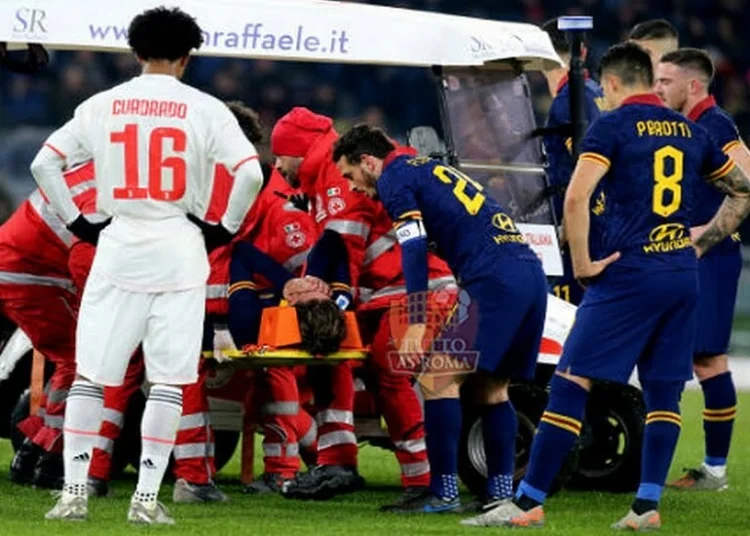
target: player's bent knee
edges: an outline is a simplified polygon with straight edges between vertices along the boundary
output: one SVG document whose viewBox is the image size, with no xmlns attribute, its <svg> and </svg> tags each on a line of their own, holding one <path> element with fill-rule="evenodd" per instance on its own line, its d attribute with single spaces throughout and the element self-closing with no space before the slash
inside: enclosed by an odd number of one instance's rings
<svg viewBox="0 0 750 536">
<path fill-rule="evenodd" d="M 576 384 L 581 387 L 587 391 L 590 391 L 592 386 L 592 382 L 590 379 L 583 377 L 574 375 L 568 372 L 564 371 L 557 370 L 554 374 L 558 376 Z"/>
<path fill-rule="evenodd" d="M 473 403 L 481 405 L 492 405 L 502 403 L 509 400 L 508 389 L 510 382 L 509 378 L 499 378 L 488 373 L 480 371 L 468 377 L 464 391 L 471 397 Z"/>
<path fill-rule="evenodd" d="M 694 357 L 694 372 L 699 381 L 703 381 L 727 372 L 729 370 L 728 363 L 728 356 L 724 354 L 720 355 L 698 355 Z"/>
<path fill-rule="evenodd" d="M 671 411 L 679 414 L 679 404 L 683 390 L 685 385 L 685 381 L 645 380 L 641 382 L 645 404 L 648 412 L 659 411 Z"/>
</svg>

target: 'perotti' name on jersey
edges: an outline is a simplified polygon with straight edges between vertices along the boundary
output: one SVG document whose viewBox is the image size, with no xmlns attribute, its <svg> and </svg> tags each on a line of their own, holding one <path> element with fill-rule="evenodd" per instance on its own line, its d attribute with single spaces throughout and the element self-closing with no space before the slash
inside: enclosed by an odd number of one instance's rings
<svg viewBox="0 0 750 536">
<path fill-rule="evenodd" d="M 638 137 L 646 136 L 681 137 L 692 138 L 692 133 L 688 124 L 682 121 L 670 120 L 647 120 L 645 121 L 637 121 L 635 125 Z"/>
<path fill-rule="evenodd" d="M 115 99 L 112 103 L 112 115 L 132 115 L 177 118 L 184 119 L 187 114 L 187 104 L 173 101 L 146 99 Z"/>
</svg>

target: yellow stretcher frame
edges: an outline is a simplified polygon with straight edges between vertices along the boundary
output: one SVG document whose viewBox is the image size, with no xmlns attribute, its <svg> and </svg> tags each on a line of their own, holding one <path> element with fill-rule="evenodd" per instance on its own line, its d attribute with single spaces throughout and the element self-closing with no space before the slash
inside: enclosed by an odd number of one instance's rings
<svg viewBox="0 0 750 536">
<path fill-rule="evenodd" d="M 333 365 L 343 361 L 354 360 L 362 361 L 369 357 L 369 352 L 362 350 L 343 350 L 321 357 L 317 357 L 305 351 L 294 349 L 261 349 L 249 351 L 237 350 L 230 350 L 224 351 L 224 355 L 229 358 L 231 364 L 240 368 L 247 368 L 277 366 L 312 365 Z M 214 359 L 214 351 L 204 351 L 203 358 Z"/>
</svg>

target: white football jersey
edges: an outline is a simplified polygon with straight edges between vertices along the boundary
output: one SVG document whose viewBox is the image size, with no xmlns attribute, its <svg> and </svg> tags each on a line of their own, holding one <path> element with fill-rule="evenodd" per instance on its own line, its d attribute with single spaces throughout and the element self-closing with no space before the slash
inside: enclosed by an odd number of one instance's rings
<svg viewBox="0 0 750 536">
<path fill-rule="evenodd" d="M 144 74 L 111 89 L 95 95 L 80 105 L 71 120 L 48 139 L 46 145 L 63 156 L 83 151 L 93 157 L 96 170 L 97 207 L 100 212 L 113 217 L 112 223 L 102 231 L 92 271 L 101 274 L 118 286 L 134 291 L 157 292 L 187 289 L 205 284 L 209 271 L 208 261 L 201 232 L 185 215 L 205 216 L 212 189 L 214 166 L 220 164 L 233 171 L 257 156 L 256 150 L 244 135 L 231 111 L 220 101 L 167 75 Z"/>
</svg>

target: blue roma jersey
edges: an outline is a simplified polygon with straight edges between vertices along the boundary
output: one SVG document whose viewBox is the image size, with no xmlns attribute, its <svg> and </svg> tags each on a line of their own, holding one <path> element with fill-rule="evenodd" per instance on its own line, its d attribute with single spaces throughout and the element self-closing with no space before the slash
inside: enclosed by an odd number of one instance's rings
<svg viewBox="0 0 750 536">
<path fill-rule="evenodd" d="M 439 254 L 449 265 L 454 274 L 463 285 L 482 277 L 503 272 L 503 263 L 507 268 L 512 260 L 525 260 L 539 262 L 535 253 L 526 245 L 524 237 L 498 203 L 486 194 L 482 186 L 460 171 L 432 159 L 390 155 L 385 159 L 383 172 L 377 182 L 377 194 L 394 222 L 399 241 L 403 243 L 411 238 L 424 236 L 435 242 Z"/>
<path fill-rule="evenodd" d="M 696 104 L 687 115 L 688 119 L 695 122 L 704 127 L 716 144 L 726 153 L 741 143 L 738 130 L 731 116 L 717 105 L 713 97 L 709 96 Z M 724 194 L 709 184 L 701 183 L 696 191 L 697 201 L 694 212 L 693 224 L 702 225 L 708 223 L 717 212 L 724 199 Z M 740 240 L 739 233 L 735 233 L 709 250 L 707 255 L 725 252 L 738 252 L 740 247 Z"/>
<path fill-rule="evenodd" d="M 571 154 L 572 148 L 572 139 L 558 134 L 547 134 L 543 137 L 543 141 L 548 163 L 547 174 L 552 187 L 559 190 L 553 197 L 553 204 L 558 223 L 562 220 L 563 213 L 564 189 L 569 184 L 575 164 Z M 570 113 L 568 76 L 561 79 L 557 93 L 551 104 L 546 127 L 555 127 L 573 122 Z M 592 80 L 586 78 L 584 89 L 585 113 L 589 126 L 600 117 L 603 99 L 602 89 Z"/>
<path fill-rule="evenodd" d="M 703 128 L 664 106 L 654 94 L 644 94 L 627 98 L 619 108 L 604 115 L 592 125 L 582 143 L 580 158 L 597 162 L 608 169 L 602 180 L 607 197 L 607 205 L 603 220 L 603 256 L 620 250 L 622 257 L 609 268 L 642 271 L 697 269 L 697 259 L 689 236 L 700 182 L 719 179 L 730 172 L 734 165 Z"/>
</svg>

